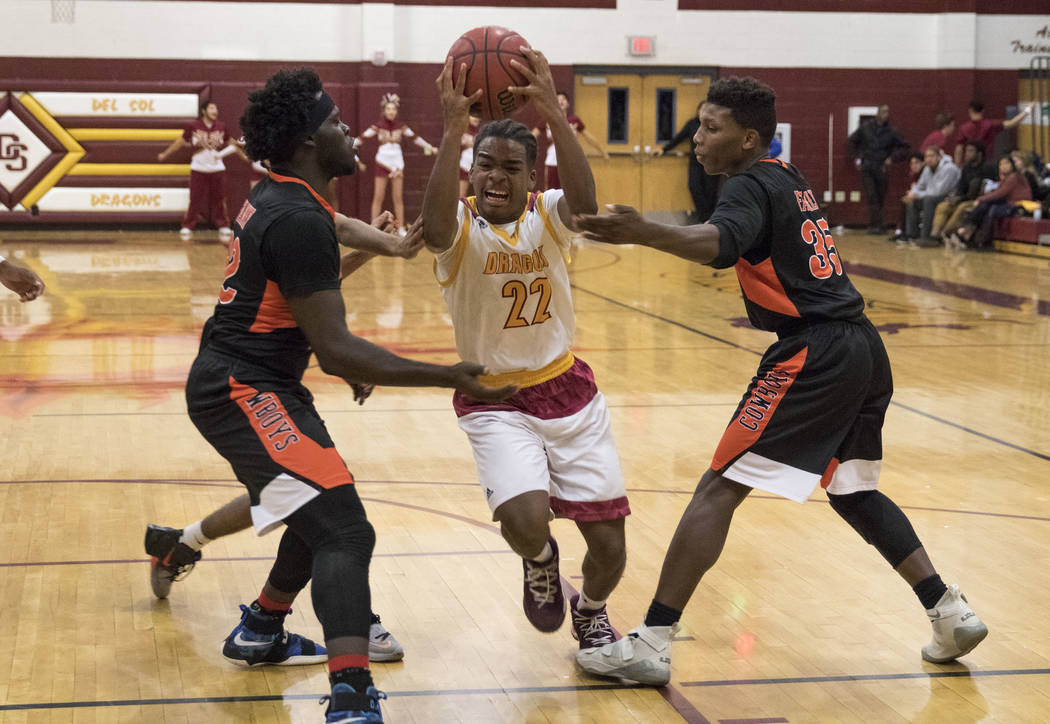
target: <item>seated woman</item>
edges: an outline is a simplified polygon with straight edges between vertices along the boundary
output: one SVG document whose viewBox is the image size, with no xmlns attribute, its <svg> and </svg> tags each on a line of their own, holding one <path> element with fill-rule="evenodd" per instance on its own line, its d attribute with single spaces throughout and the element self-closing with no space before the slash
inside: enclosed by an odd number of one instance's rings
<svg viewBox="0 0 1050 724">
<path fill-rule="evenodd" d="M 1025 178 L 1019 171 L 1010 155 L 1005 155 L 999 158 L 999 183 L 996 188 L 978 197 L 976 206 L 967 214 L 967 223 L 945 239 L 946 246 L 957 249 L 980 248 L 989 245 L 993 239 L 995 226 L 999 219 L 1013 215 L 1017 210 L 1017 201 L 1031 200 L 1031 191 Z"/>
</svg>

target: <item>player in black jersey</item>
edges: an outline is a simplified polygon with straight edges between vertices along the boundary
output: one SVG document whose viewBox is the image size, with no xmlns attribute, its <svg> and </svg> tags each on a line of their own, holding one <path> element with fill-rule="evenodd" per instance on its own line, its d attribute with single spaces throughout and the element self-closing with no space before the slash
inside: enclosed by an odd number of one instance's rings
<svg viewBox="0 0 1050 724">
<path fill-rule="evenodd" d="M 326 721 L 382 722 L 379 699 L 368 669 L 370 606 L 368 569 L 375 538 L 345 462 L 337 452 L 301 380 L 312 352 L 323 371 L 356 384 L 451 387 L 478 399 L 504 399 L 514 388 L 490 389 L 477 382 L 483 367 L 465 362 L 447 367 L 404 359 L 349 333 L 340 285 L 339 244 L 334 212 L 320 195 L 333 177 L 354 173 L 357 161 L 349 131 L 313 70 L 280 71 L 253 95 L 240 122 L 249 156 L 270 161 L 270 176 L 255 186 L 236 219 L 225 275 L 214 315 L 205 325 L 200 350 L 188 377 L 186 394 L 190 417 L 202 434 L 229 463 L 250 494 L 253 523 L 260 534 L 286 523 L 276 559 L 263 590 L 224 643 L 223 655 L 245 663 L 293 663 L 290 658 L 318 656 L 317 646 L 284 630 L 283 621 L 295 596 L 313 578 L 312 603 L 324 631 L 332 689 Z"/>
<path fill-rule="evenodd" d="M 730 78 L 713 83 L 700 113 L 701 125 L 694 138 L 696 156 L 708 173 L 728 175 L 715 212 L 707 224 L 683 227 L 648 222 L 630 207 L 612 206 L 611 214 L 576 219 L 590 240 L 644 245 L 717 268 L 735 267 L 752 325 L 777 334 L 779 339 L 767 350 L 679 524 L 666 555 L 657 590 L 643 625 L 619 641 L 577 656 L 584 669 L 657 686 L 670 680 L 670 641 L 682 612 L 701 578 L 720 556 L 735 509 L 755 487 L 803 502 L 819 483 L 826 489 L 832 508 L 874 546 L 913 588 L 933 624 L 933 639 L 921 651 L 925 660 L 942 664 L 970 652 L 988 632 L 956 587 L 943 584 L 903 511 L 876 488 L 882 455 L 881 426 L 893 390 L 889 362 L 877 331 L 863 314 L 864 301 L 845 274 L 832 237 L 808 183 L 791 164 L 765 157 L 777 123 L 773 89 L 751 78 Z"/>
</svg>

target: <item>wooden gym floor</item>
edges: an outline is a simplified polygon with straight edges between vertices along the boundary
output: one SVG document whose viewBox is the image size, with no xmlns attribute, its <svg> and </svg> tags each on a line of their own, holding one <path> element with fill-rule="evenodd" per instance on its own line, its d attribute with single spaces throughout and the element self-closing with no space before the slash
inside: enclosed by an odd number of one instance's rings
<svg viewBox="0 0 1050 724">
<path fill-rule="evenodd" d="M 805 506 L 757 493 L 740 508 L 723 557 L 702 583 L 684 616 L 670 687 L 655 691 L 587 677 L 575 668 L 569 627 L 549 636 L 533 631 L 520 611 L 521 566 L 499 537 L 475 482 L 472 456 L 444 391 L 380 389 L 360 408 L 346 385 L 312 369 L 306 377 L 335 441 L 355 474 L 379 538 L 372 568 L 373 606 L 407 650 L 403 663 L 374 666 L 388 722 L 1050 722 L 1050 402 L 1050 268 L 1046 259 L 899 248 L 878 238 L 846 232 L 837 243 L 893 358 L 897 392 L 887 418 L 882 488 L 907 511 L 946 582 L 958 582 L 990 629 L 989 638 L 960 663 L 936 667 L 919 658 L 930 627 L 911 591 L 830 509 L 819 489 Z M 239 670 L 221 659 L 218 647 L 265 579 L 279 536 L 240 534 L 207 546 L 202 564 L 163 601 L 153 600 L 142 542 L 146 522 L 182 527 L 242 492 L 224 461 L 202 440 L 184 413 L 183 386 L 202 324 L 211 312 L 226 259 L 216 242 L 181 245 L 171 233 L 0 233 L 3 252 L 34 268 L 49 286 L 46 296 L 28 305 L 0 294 L 0 461 L 0 606 L 4 620 L 0 664 L 0 722 L 320 722 L 327 684 L 324 666 Z M 577 353 L 590 363 L 609 402 L 634 511 L 628 522 L 629 567 L 609 605 L 613 623 L 622 633 L 640 622 L 652 594 L 666 543 L 770 335 L 747 328 L 735 277 L 640 248 L 580 247 L 573 270 L 578 317 Z M 453 336 L 426 255 L 411 261 L 375 260 L 343 285 L 353 331 L 407 356 L 444 363 L 453 359 Z M 557 521 L 566 587 L 580 587 L 581 540 L 570 523 Z M 304 595 L 290 618 L 291 629 L 319 639 L 321 630 Z"/>
</svg>

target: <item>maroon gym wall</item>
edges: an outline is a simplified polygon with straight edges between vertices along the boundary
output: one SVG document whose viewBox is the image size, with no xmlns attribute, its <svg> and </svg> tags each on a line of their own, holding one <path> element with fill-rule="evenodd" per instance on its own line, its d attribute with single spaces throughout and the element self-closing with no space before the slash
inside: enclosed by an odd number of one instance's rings
<svg viewBox="0 0 1050 724">
<path fill-rule="evenodd" d="M 792 159 L 820 193 L 827 187 L 828 113 L 835 114 L 834 183 L 837 190 L 860 190 L 860 180 L 845 152 L 847 106 L 890 104 L 893 122 L 916 146 L 933 127 L 933 117 L 942 109 L 950 110 L 962 123 L 968 101 L 974 96 L 984 99 L 989 117 L 1002 117 L 1006 107 L 1017 102 L 1018 71 L 785 68 L 721 68 L 718 75 L 754 75 L 777 90 L 779 120 L 792 123 Z M 236 122 L 250 92 L 286 63 L 253 61 L 0 58 L 0 90 L 27 89 L 69 83 L 83 89 L 88 85 L 108 90 L 142 91 L 170 84 L 205 88 L 234 135 L 240 133 Z M 310 64 L 319 72 L 355 133 L 359 133 L 379 117 L 379 98 L 388 91 L 398 92 L 402 100 L 401 118 L 429 142 L 438 143 L 442 127 L 434 81 L 441 67 L 437 64 L 389 64 L 380 68 L 367 63 L 325 63 Z M 406 144 L 405 211 L 410 218 L 419 213 L 423 191 L 432 162 L 416 145 Z M 361 217 L 368 216 L 372 190 L 371 167 L 362 175 L 341 180 L 338 203 L 342 212 Z M 229 211 L 234 215 L 248 193 L 248 166 L 235 157 L 227 158 Z M 87 149 L 99 155 L 85 161 L 151 161 L 165 143 L 144 143 L 134 147 L 135 158 L 116 159 L 101 143 Z M 833 206 L 832 223 L 859 224 L 867 221 L 864 203 L 846 203 Z M 897 199 L 903 194 L 906 176 L 902 163 L 894 169 L 886 219 L 895 219 Z M 573 72 L 571 65 L 553 68 L 558 88 L 572 89 Z M 114 214 L 106 219 L 115 223 L 144 218 L 129 214 Z M 370 166 L 376 145 L 367 143 L 361 155 Z M 21 223 L 40 223 L 46 220 L 17 215 Z M 526 112 L 523 121 L 531 126 L 537 120 Z"/>
</svg>

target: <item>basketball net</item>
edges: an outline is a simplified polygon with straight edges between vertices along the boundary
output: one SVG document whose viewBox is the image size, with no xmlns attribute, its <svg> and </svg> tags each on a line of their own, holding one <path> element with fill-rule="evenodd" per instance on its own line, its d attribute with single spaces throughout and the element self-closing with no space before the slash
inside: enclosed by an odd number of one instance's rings
<svg viewBox="0 0 1050 724">
<path fill-rule="evenodd" d="M 51 0 L 51 23 L 73 24 L 75 21 L 75 0 Z"/>
</svg>

